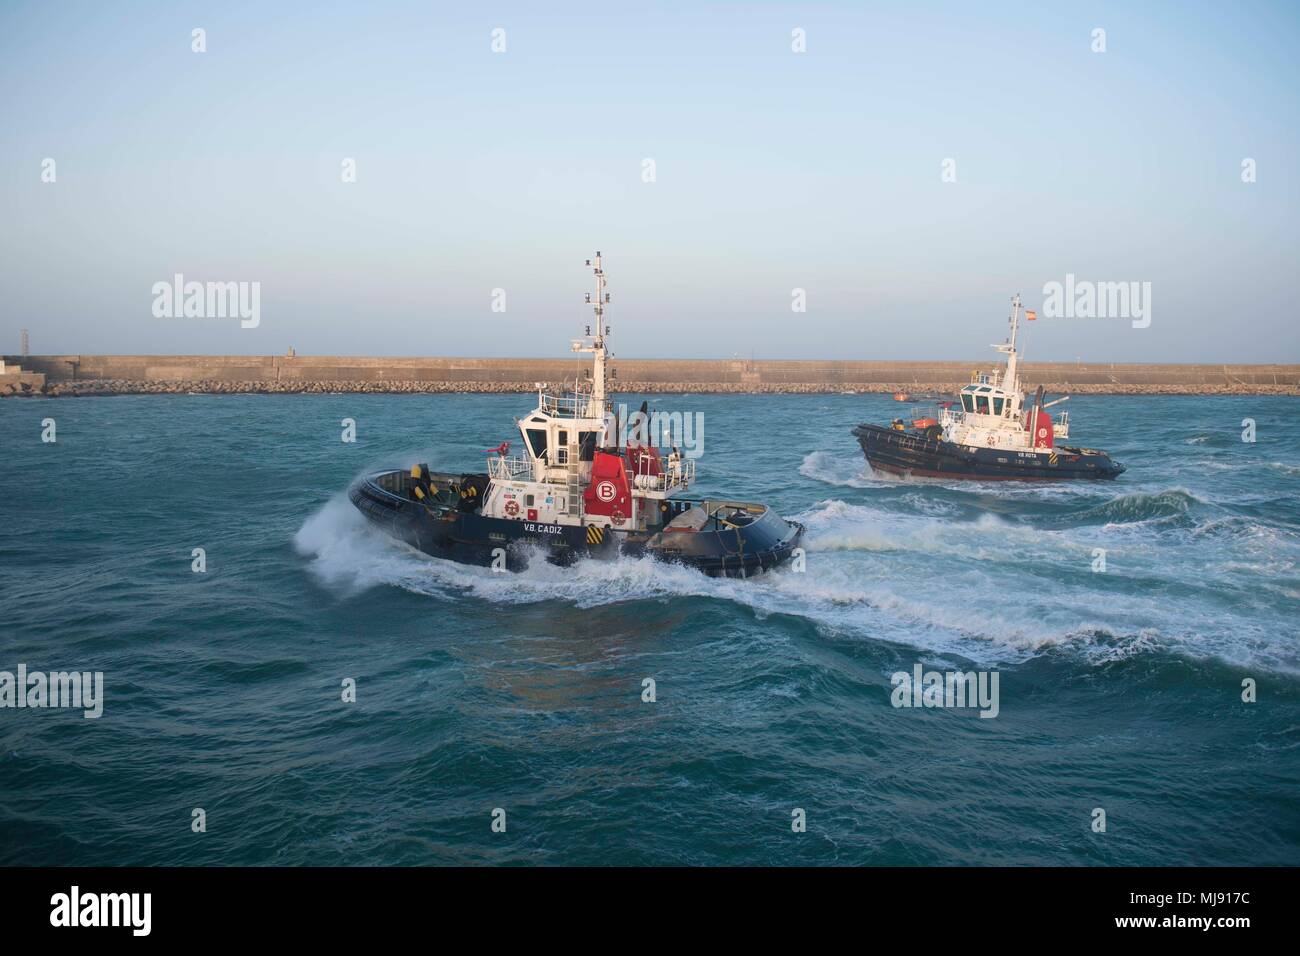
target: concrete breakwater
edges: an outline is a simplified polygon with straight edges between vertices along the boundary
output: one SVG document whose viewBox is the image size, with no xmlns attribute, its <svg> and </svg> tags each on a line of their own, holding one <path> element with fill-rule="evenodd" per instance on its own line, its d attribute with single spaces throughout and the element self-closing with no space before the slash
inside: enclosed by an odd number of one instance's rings
<svg viewBox="0 0 1300 956">
<path fill-rule="evenodd" d="M 574 359 L 494 359 L 405 357 L 50 355 L 2 358 L 6 362 L 23 366 L 26 382 L 0 383 L 0 394 L 41 394 L 56 396 L 168 393 L 489 392 L 524 392 L 546 382 L 557 388 L 581 374 L 586 364 Z M 663 393 L 698 392 L 775 393 L 893 392 L 948 393 L 970 381 L 973 370 L 988 368 L 989 362 L 713 360 L 617 359 L 615 389 L 626 392 Z M 1029 363 L 1021 367 L 1023 383 L 1031 388 L 1041 384 L 1053 392 L 1137 394 L 1300 394 L 1300 365 L 1180 365 L 1176 364 Z"/>
</svg>

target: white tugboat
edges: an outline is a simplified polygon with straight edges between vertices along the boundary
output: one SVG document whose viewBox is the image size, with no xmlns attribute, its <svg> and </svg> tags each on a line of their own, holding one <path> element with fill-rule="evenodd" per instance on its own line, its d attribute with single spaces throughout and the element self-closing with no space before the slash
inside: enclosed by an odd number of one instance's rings
<svg viewBox="0 0 1300 956">
<path fill-rule="evenodd" d="M 1017 332 L 1022 309 L 1019 295 L 1012 298 L 1009 341 L 993 347 L 1007 356 L 1005 370 L 997 368 L 988 373 L 977 373 L 958 395 L 959 402 L 949 402 L 933 415 L 913 416 L 910 423 L 897 418 L 888 426 L 862 423 L 853 430 L 871 467 L 900 475 L 976 479 L 1113 479 L 1127 469 L 1111 459 L 1107 452 L 1056 443 L 1069 437 L 1069 412 L 1060 412 L 1055 421 L 1046 410 L 1069 399 L 1068 395 L 1044 404 L 1041 385 L 1027 408 L 1018 377 Z"/>
<path fill-rule="evenodd" d="M 620 444 L 620 429 L 608 398 L 608 326 L 604 315 L 610 299 L 599 253 L 587 263 L 595 272 L 594 325 L 572 350 L 594 356 L 589 381 L 578 380 L 569 394 L 551 395 L 539 384 L 537 407 L 518 424 L 522 455 L 509 456 L 509 441 L 490 452 L 486 473 L 456 474 L 430 472 L 427 465 L 376 473 L 358 480 L 348 491 L 354 505 L 385 531 L 426 553 L 466 563 L 522 568 L 539 547 L 553 563 L 566 565 L 583 556 L 649 555 L 697 568 L 712 576 L 749 576 L 787 561 L 801 540 L 803 526 L 782 518 L 765 505 L 731 500 L 689 500 L 682 497 L 696 476 L 693 460 L 629 438 Z"/>
</svg>

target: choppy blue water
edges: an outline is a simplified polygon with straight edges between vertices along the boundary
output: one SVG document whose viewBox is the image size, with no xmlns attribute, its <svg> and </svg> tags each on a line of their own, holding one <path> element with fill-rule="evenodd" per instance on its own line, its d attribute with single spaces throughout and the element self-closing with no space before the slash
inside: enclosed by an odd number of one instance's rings
<svg viewBox="0 0 1300 956">
<path fill-rule="evenodd" d="M 1294 399 L 1077 397 L 1070 402 L 1076 441 L 1110 450 L 1130 471 L 1102 485 L 970 484 L 873 478 L 849 432 L 859 420 L 889 420 L 897 406 L 884 396 L 657 396 L 657 408 L 705 413 L 705 449 L 697 490 L 766 500 L 809 525 L 807 572 L 723 582 L 641 560 L 496 575 L 423 557 L 368 530 L 340 495 L 352 477 L 371 466 L 426 460 L 443 469 L 477 469 L 530 405 L 528 396 L 336 396 L 136 397 L 0 401 L 0 670 L 103 670 L 105 715 L 0 708 L 0 863 L 179 864 L 517 863 L 1160 864 L 1300 864 L 1300 502 L 1300 403 Z M 890 675 L 920 662 L 935 669 L 998 668 L 1000 716 L 890 706 Z M 40 442 L 42 418 L 57 420 L 57 443 Z M 357 420 L 357 443 L 340 442 L 342 418 Z M 341 702 L 341 680 L 356 678 L 358 702 Z M 1242 703 L 1242 679 L 1258 681 L 1258 703 Z M 192 808 L 207 811 L 207 833 L 191 833 Z M 206 548 L 208 572 L 190 571 L 194 547 Z M 791 832 L 792 808 L 807 811 L 807 833 Z M 1245 417 L 1257 420 L 1257 443 L 1240 441 Z M 657 702 L 641 702 L 645 677 L 657 681 Z M 1093 808 L 1107 811 L 1106 833 L 1092 832 Z M 506 809 L 506 833 L 489 829 L 496 807 Z M 1092 572 L 1095 548 L 1106 549 L 1107 572 Z"/>
</svg>

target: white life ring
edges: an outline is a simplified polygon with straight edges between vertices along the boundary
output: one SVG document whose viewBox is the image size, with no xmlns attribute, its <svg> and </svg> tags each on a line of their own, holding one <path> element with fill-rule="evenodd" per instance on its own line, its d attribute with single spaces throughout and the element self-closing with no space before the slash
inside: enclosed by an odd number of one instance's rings
<svg viewBox="0 0 1300 956">
<path fill-rule="evenodd" d="M 615 525 L 620 526 L 626 522 L 626 516 L 616 507 L 611 514 L 611 520 Z"/>
<path fill-rule="evenodd" d="M 519 515 L 520 507 L 517 501 L 512 499 L 506 502 L 504 509 L 506 514 L 511 517 Z"/>
</svg>

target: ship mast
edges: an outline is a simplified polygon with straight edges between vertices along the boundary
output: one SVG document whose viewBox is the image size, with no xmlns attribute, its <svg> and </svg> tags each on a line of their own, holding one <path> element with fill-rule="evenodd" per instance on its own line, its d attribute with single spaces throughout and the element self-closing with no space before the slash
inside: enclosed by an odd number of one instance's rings
<svg viewBox="0 0 1300 956">
<path fill-rule="evenodd" d="M 1016 348 L 1016 342 L 1021 305 L 1020 295 L 1016 294 L 1012 299 L 1012 312 L 1009 320 L 1010 326 L 1010 334 L 1009 341 L 993 347 L 998 351 L 1008 356 L 1006 368 L 1001 386 L 1004 390 L 1013 394 L 1019 394 L 1020 390 L 1018 379 L 1018 354 Z"/>
<path fill-rule="evenodd" d="M 594 335 L 589 325 L 587 332 L 589 342 L 574 341 L 572 351 L 594 354 L 594 362 L 590 398 L 592 409 L 590 413 L 600 417 L 604 414 L 607 397 L 607 360 L 609 355 L 605 340 L 610 331 L 604 320 L 605 306 L 610 302 L 610 295 L 605 290 L 606 281 L 602 266 L 602 256 L 598 250 L 594 259 L 586 259 L 586 265 L 593 268 L 595 279 L 595 298 L 593 302 L 592 293 L 586 293 L 586 303 L 593 305 L 596 321 Z"/>
</svg>

